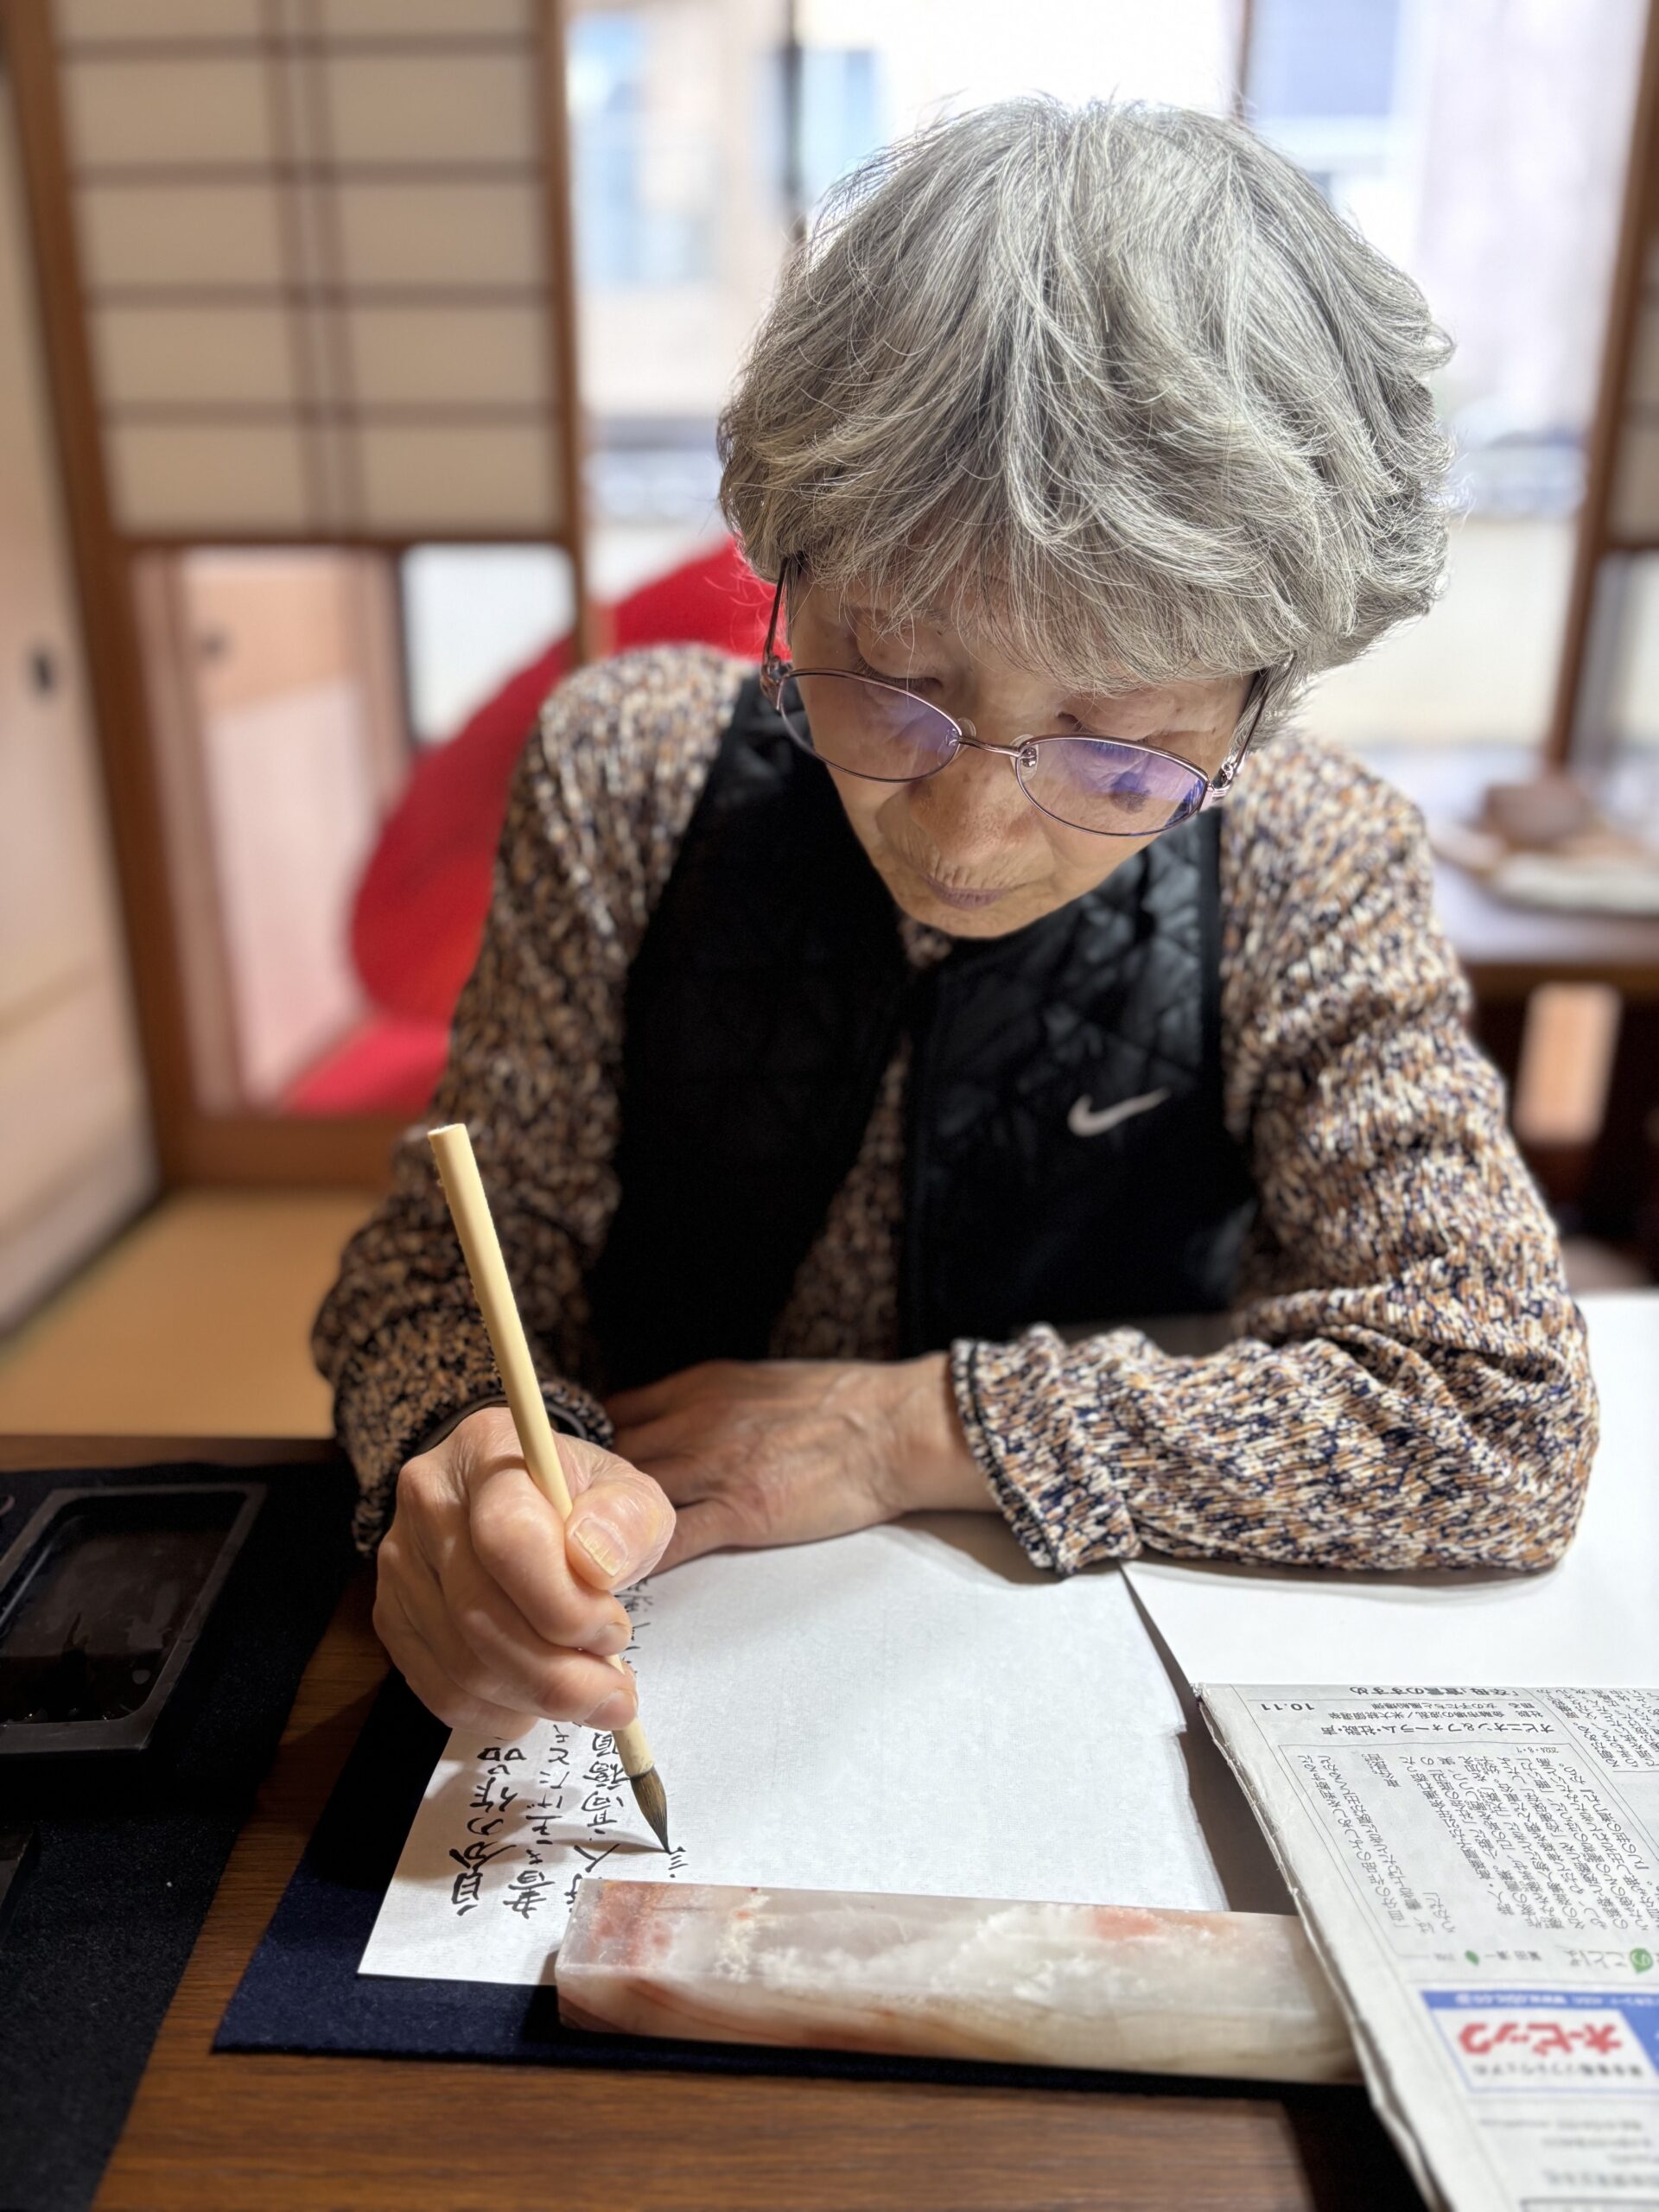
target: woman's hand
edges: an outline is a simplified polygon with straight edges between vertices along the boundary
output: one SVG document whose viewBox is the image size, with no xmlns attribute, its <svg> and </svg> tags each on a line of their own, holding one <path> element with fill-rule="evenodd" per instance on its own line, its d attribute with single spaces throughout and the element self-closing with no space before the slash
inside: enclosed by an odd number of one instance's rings
<svg viewBox="0 0 1659 2212">
<path fill-rule="evenodd" d="M 616 1730 L 635 1717 L 638 1699 L 632 1675 L 605 1662 L 631 1641 L 628 1617 L 610 1592 L 639 1580 L 656 1562 L 674 1529 L 675 1511 L 657 1484 L 620 1459 L 582 1440 L 560 1435 L 556 1443 L 574 1506 L 565 1527 L 529 1477 L 509 1411 L 489 1408 L 471 1414 L 435 1448 L 408 1461 L 399 1473 L 395 1516 L 379 1549 L 374 1625 L 392 1659 L 422 1701 L 442 1719 L 511 1738 L 538 1716 L 580 1721 L 599 1730 Z"/>
<path fill-rule="evenodd" d="M 889 1364 L 816 1362 L 707 1363 L 610 1401 L 619 1452 L 654 1477 L 679 1510 L 676 1530 L 661 1559 L 665 1568 L 716 1548 L 787 1544 L 831 1536 L 918 1510 L 993 1510 L 994 1500 L 974 1461 L 955 1409 L 945 1355 Z"/>
</svg>

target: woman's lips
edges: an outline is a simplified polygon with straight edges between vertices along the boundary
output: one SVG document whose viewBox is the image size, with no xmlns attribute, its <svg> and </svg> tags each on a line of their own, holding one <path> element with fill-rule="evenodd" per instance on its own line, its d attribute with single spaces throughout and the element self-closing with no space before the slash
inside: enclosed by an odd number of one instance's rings
<svg viewBox="0 0 1659 2212">
<path fill-rule="evenodd" d="M 971 910 L 987 907 L 1006 897 L 1012 887 L 988 889 L 950 886 L 941 883 L 925 871 L 918 869 L 917 873 L 932 896 L 942 904 L 962 910 Z"/>
</svg>

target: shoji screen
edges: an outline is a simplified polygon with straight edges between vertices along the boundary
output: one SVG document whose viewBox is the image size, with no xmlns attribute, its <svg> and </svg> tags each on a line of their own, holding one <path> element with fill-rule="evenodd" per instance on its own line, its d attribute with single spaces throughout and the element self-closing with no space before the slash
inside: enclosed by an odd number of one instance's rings
<svg viewBox="0 0 1659 2212">
<path fill-rule="evenodd" d="M 252 1004 L 229 884 L 265 917 L 302 901 L 281 987 L 300 990 L 302 950 L 324 947 L 332 982 L 304 1001 L 302 1077 L 352 1047 L 372 1017 L 347 972 L 351 891 L 409 747 L 387 768 L 377 720 L 304 698 L 309 660 L 295 660 L 283 725 L 219 730 L 212 694 L 265 664 L 282 610 L 203 627 L 189 586 L 203 561 L 264 563 L 275 576 L 309 560 L 372 573 L 385 621 L 343 626 L 354 659 L 333 675 L 355 698 L 397 690 L 395 562 L 405 547 L 434 542 L 552 545 L 568 556 L 576 658 L 587 651 L 561 0 L 0 0 L 0 41 L 15 90 L 37 317 L 52 383 L 54 453 L 70 527 L 159 1152 L 167 1181 L 375 1183 L 401 1107 L 315 1109 L 289 1103 L 290 1071 L 223 1070 L 200 1038 Z M 237 825 L 259 830 L 252 858 L 228 836 L 219 762 L 227 747 L 258 774 L 238 783 Z M 283 799 L 267 820 L 246 796 L 259 778 Z"/>
<path fill-rule="evenodd" d="M 573 454 L 563 182 L 555 11 L 536 0 L 56 0 L 52 10 L 85 310 L 114 527 L 129 540 L 570 538 Z"/>
</svg>

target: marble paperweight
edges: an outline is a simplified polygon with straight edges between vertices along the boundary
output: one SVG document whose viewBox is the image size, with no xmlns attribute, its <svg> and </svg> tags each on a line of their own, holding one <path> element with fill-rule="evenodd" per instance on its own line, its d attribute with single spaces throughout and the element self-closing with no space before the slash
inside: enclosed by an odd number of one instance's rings
<svg viewBox="0 0 1659 2212">
<path fill-rule="evenodd" d="M 592 1880 L 582 1885 L 556 1964 L 561 2018 L 582 2028 L 668 2037 L 1303 2083 L 1346 2082 L 1360 2078 L 1348 2028 L 1299 1920 L 1287 1916 Z"/>
</svg>

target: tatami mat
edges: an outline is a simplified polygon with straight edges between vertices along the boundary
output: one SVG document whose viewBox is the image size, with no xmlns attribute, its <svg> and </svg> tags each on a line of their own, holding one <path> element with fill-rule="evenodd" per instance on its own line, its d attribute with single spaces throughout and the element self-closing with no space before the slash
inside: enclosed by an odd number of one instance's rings
<svg viewBox="0 0 1659 2212">
<path fill-rule="evenodd" d="M 334 1276 L 341 1244 L 373 1204 L 366 1194 L 214 1192 L 182 1192 L 162 1202 L 63 1290 L 0 1351 L 0 1431 L 325 1436 L 330 1429 L 329 1392 L 311 1365 L 307 1343 L 314 1313 Z"/>
</svg>

